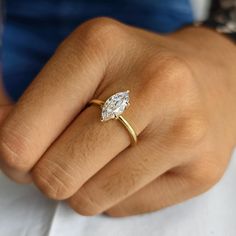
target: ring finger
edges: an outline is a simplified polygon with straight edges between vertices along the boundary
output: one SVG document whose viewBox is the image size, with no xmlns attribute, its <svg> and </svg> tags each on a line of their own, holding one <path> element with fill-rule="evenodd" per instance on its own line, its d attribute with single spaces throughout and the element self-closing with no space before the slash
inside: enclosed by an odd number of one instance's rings
<svg viewBox="0 0 236 236">
<path fill-rule="evenodd" d="M 38 187 L 49 197 L 55 199 L 65 199 L 71 196 L 90 178 L 103 167 L 122 151 L 131 143 L 127 132 L 117 120 L 112 120 L 105 122 L 100 122 L 100 112 L 99 107 L 91 106 L 84 110 L 54 143 L 47 151 L 36 165 L 32 171 L 33 180 Z M 139 114 L 140 98 L 136 93 L 131 91 L 131 105 L 124 115 L 127 120 L 132 121 L 132 125 L 135 124 L 134 128 L 139 135 L 147 125 L 150 119 L 150 115 L 148 115 L 148 111 L 141 111 L 146 112 L 146 116 L 141 119 L 137 118 L 142 116 Z M 101 100 L 104 100 L 113 93 L 118 92 L 113 89 L 109 89 L 100 96 Z"/>
</svg>

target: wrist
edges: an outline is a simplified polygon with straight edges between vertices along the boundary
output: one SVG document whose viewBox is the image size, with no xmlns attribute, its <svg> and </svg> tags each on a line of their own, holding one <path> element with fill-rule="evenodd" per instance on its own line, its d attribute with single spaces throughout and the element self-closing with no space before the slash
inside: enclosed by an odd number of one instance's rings
<svg viewBox="0 0 236 236">
<path fill-rule="evenodd" d="M 235 51 L 236 50 L 235 43 L 226 36 L 210 28 L 209 28 L 202 26 L 187 26 L 187 27 L 180 29 L 180 30 L 170 34 L 168 36 L 172 38 L 178 39 L 182 41 L 188 41 L 186 42 L 191 43 L 195 46 L 199 46 L 199 42 L 203 46 L 205 45 L 211 49 L 215 49 L 215 46 L 233 47 Z M 214 40 L 214 44 L 212 44 L 212 40 Z"/>
</svg>

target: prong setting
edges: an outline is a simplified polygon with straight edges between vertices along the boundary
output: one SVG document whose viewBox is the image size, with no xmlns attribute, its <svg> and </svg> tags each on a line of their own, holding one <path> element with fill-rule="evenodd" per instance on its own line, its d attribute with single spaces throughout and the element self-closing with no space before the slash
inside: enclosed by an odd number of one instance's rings
<svg viewBox="0 0 236 236">
<path fill-rule="evenodd" d="M 130 104 L 129 101 L 129 90 L 123 92 L 119 92 L 113 95 L 107 99 L 102 107 L 101 121 L 107 121 L 111 119 L 118 119 L 119 117 L 126 109 Z"/>
</svg>

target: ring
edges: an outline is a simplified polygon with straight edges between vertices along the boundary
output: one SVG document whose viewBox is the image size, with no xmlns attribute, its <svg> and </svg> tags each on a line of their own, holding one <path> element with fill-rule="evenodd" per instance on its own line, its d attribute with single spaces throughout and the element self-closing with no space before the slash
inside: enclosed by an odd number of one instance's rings
<svg viewBox="0 0 236 236">
<path fill-rule="evenodd" d="M 101 121 L 104 122 L 112 119 L 116 119 L 120 121 L 129 133 L 132 143 L 132 144 L 136 144 L 137 142 L 137 135 L 135 131 L 131 125 L 129 123 L 121 114 L 130 106 L 129 100 L 129 90 L 123 92 L 119 92 L 109 97 L 105 102 L 101 100 L 97 99 L 94 99 L 89 102 L 89 105 L 93 105 L 92 104 L 100 106 L 102 110 L 101 113 Z"/>
</svg>

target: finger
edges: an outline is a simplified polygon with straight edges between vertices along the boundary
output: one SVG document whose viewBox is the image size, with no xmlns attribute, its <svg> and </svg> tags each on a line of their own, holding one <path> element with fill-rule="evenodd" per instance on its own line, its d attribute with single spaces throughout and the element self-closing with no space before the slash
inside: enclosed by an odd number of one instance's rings
<svg viewBox="0 0 236 236">
<path fill-rule="evenodd" d="M 94 93 L 103 76 L 106 66 L 106 53 L 101 54 L 101 44 L 100 39 L 103 23 L 90 22 L 82 26 L 69 36 L 56 52 L 25 92 L 16 105 L 3 124 L 0 131 L 0 154 L 3 160 L 8 167 L 22 173 L 28 172 L 46 150 L 63 130 L 75 117 L 83 108 Z"/>
<path fill-rule="evenodd" d="M 22 176 L 18 176 L 16 172 L 15 174 L 14 171 L 13 171 L 5 165 L 4 161 L 2 161 L 2 157 L 0 155 L 0 168 L 4 173 L 10 177 L 15 180 L 16 179 L 22 179 L 21 183 L 27 183 L 31 181 L 31 179 L 29 175 L 26 176 L 25 175 L 23 179 Z M 13 105 L 9 104 L 10 105 L 4 105 L 0 107 L 0 125 L 5 120 L 7 116 L 13 108 Z"/>
<path fill-rule="evenodd" d="M 175 175 L 170 172 L 165 174 L 164 174 L 131 196 L 106 211 L 106 215 L 107 214 L 114 217 L 120 217 L 145 213 L 159 210 L 166 207 L 179 203 L 192 197 L 197 193 L 194 190 L 193 186 L 189 180 L 179 175 Z"/>
<path fill-rule="evenodd" d="M 139 214 L 158 210 L 184 201 L 200 194 L 206 191 L 214 185 L 220 180 L 223 175 L 225 169 L 223 165 L 228 165 L 225 163 L 216 168 L 215 163 L 209 162 L 205 156 L 200 157 L 202 158 L 197 158 L 197 160 L 193 160 L 189 162 L 185 162 L 177 167 L 173 168 L 150 183 L 135 193 L 124 200 L 113 206 L 105 212 L 107 215 L 120 217 L 125 216 Z M 215 168 L 209 168 L 212 164 Z M 199 162 L 200 159 L 204 160 Z"/>
<path fill-rule="evenodd" d="M 100 213 L 106 210 L 134 193 L 171 168 L 176 165 L 175 161 L 170 159 L 167 152 L 158 152 L 156 147 L 149 145 L 151 144 L 150 140 L 145 139 L 135 147 L 130 147 L 120 154 L 93 177 L 79 189 L 77 193 L 68 200 L 71 207 L 81 214 L 86 215 L 92 215 Z"/>
<path fill-rule="evenodd" d="M 81 113 L 78 117 L 47 151 L 37 164 L 32 171 L 34 182 L 48 197 L 55 199 L 64 199 L 71 196 L 90 178 L 130 144 L 130 138 L 128 132 L 118 120 L 112 120 L 105 122 L 101 122 L 101 111 L 100 107 L 94 106 L 90 106 Z M 142 98 L 137 94 L 130 92 L 131 106 L 125 111 L 124 116 L 132 125 L 137 133 L 139 135 L 147 125 L 152 116 L 148 112 L 148 108 L 142 108 L 141 102 Z M 99 97 L 103 100 L 115 92 L 108 89 Z M 140 119 L 142 111 L 147 115 L 141 119 Z"/>
<path fill-rule="evenodd" d="M 0 155 L 0 169 L 7 175 L 11 178 L 15 180 L 16 180 L 20 179 L 21 181 L 19 182 L 24 183 L 28 183 L 32 180 L 31 179 L 29 175 L 23 176 L 22 176 L 17 173 L 16 173 L 9 168 L 5 164 L 3 160 L 2 162 L 2 158 Z M 7 116 L 13 108 L 13 105 L 9 104 L 10 105 L 5 105 L 0 107 L 0 125 L 5 120 Z"/>
</svg>

